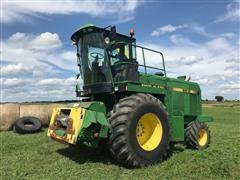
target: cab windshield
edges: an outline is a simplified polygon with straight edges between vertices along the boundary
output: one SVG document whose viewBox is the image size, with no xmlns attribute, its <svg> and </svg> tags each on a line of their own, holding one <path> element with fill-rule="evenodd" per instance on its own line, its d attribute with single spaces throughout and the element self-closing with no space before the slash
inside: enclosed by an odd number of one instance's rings
<svg viewBox="0 0 240 180">
<path fill-rule="evenodd" d="M 79 49 L 78 49 L 81 66 L 81 71 L 84 84 L 87 85 L 105 82 L 111 82 L 110 74 L 108 66 L 108 59 L 105 45 L 104 40 L 103 32 L 93 32 L 83 36 L 79 41 L 78 45 Z"/>
</svg>

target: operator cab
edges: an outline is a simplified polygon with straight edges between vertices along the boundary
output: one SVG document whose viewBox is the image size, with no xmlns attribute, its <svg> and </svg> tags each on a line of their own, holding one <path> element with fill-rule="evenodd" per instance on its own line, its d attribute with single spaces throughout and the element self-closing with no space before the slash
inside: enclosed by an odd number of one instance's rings
<svg viewBox="0 0 240 180">
<path fill-rule="evenodd" d="M 81 76 L 83 80 L 83 95 L 94 94 L 109 92 L 113 92 L 113 83 L 116 83 L 124 81 L 138 81 L 138 64 L 136 60 L 136 46 L 135 48 L 136 40 L 131 36 L 127 36 L 117 33 L 115 27 L 100 28 L 96 26 L 92 25 L 85 25 L 78 30 L 71 36 L 71 40 L 73 41 L 77 48 L 78 64 Z"/>
</svg>

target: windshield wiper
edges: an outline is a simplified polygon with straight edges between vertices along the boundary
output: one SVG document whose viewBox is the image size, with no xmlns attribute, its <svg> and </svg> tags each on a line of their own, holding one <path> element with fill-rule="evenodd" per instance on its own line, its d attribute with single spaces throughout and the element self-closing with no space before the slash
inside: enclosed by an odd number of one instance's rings
<svg viewBox="0 0 240 180">
<path fill-rule="evenodd" d="M 80 57 L 80 53 L 78 52 L 76 53 L 77 59 L 77 64 L 79 67 L 80 73 L 82 78 L 82 71 L 81 64 L 80 60 L 81 62 Z"/>
</svg>

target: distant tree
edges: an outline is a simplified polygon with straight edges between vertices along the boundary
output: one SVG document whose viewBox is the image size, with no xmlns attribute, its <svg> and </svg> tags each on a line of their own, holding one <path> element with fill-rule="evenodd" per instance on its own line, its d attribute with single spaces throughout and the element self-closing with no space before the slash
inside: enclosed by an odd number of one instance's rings
<svg viewBox="0 0 240 180">
<path fill-rule="evenodd" d="M 215 96 L 215 98 L 218 102 L 222 102 L 224 99 L 224 97 L 222 96 Z"/>
</svg>

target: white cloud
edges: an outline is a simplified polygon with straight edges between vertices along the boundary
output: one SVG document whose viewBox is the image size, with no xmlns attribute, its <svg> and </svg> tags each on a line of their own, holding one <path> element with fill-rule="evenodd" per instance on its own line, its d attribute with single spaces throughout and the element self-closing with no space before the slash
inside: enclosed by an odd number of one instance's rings
<svg viewBox="0 0 240 180">
<path fill-rule="evenodd" d="M 187 56 L 185 57 L 181 57 L 179 63 L 181 65 L 192 65 L 201 61 L 202 60 L 204 59 L 202 57 L 192 56 Z"/>
<path fill-rule="evenodd" d="M 42 51 L 47 51 L 61 47 L 62 44 L 58 34 L 49 32 L 42 33 L 38 35 L 27 34 L 18 32 L 9 37 L 7 43 L 14 47 L 19 48 L 23 48 L 23 44 L 24 45 L 24 49 Z"/>
<path fill-rule="evenodd" d="M 213 35 L 206 31 L 205 27 L 195 23 L 196 24 L 189 24 L 175 25 L 177 26 L 169 24 L 164 26 L 162 26 L 154 30 L 151 34 L 151 36 L 159 36 L 164 34 L 169 33 L 175 32 L 180 29 L 185 29 L 186 32 L 190 31 L 198 34 L 204 36 L 208 37 L 213 36 Z"/>
<path fill-rule="evenodd" d="M 231 21 L 239 21 L 240 19 L 240 1 L 238 0 L 234 0 L 234 1 L 228 4 L 226 8 L 226 13 L 222 16 L 218 18 L 215 22 Z"/>
<path fill-rule="evenodd" d="M 46 69 L 51 70 L 53 68 L 48 68 L 50 63 L 61 69 L 73 70 L 75 66 L 76 62 L 76 57 L 74 57 L 75 49 L 72 51 L 66 51 L 62 48 L 62 44 L 61 40 L 58 35 L 59 34 L 47 32 L 39 34 L 29 34 L 21 33 L 17 32 L 4 41 L 0 41 L 0 45 L 2 46 L 1 59 L 9 62 L 9 64 L 21 64 L 25 67 L 34 69 L 35 75 L 39 74 L 38 68 L 44 70 L 46 73 Z"/>
<path fill-rule="evenodd" d="M 239 101 L 240 95 L 240 80 L 235 80 L 237 81 L 233 81 L 227 82 L 225 83 L 220 86 L 221 90 L 220 93 L 221 91 L 221 93 L 225 98 L 226 99 L 230 97 L 231 99 L 231 94 L 235 94 L 235 98 L 233 99 L 238 99 Z"/>
<path fill-rule="evenodd" d="M 24 33 L 16 32 L 18 33 L 13 34 L 9 39 L 11 41 L 15 41 L 13 42 L 20 40 L 21 41 L 26 39 L 26 37 Z"/>
<path fill-rule="evenodd" d="M 44 64 L 45 65 L 41 65 L 35 66 L 31 69 L 32 75 L 34 78 L 38 78 L 51 77 L 62 73 L 61 72 L 60 70 L 56 70 L 54 67 Z"/>
<path fill-rule="evenodd" d="M 218 38 L 214 39 L 210 41 L 206 44 L 210 49 L 219 51 L 226 50 L 230 50 L 231 48 L 231 46 L 229 42 L 224 38 Z"/>
<path fill-rule="evenodd" d="M 12 78 L 1 78 L 0 80 L 1 82 L 2 90 L 5 89 L 11 88 L 15 88 L 23 86 L 25 86 L 31 82 L 31 80 L 30 79 L 26 79 Z"/>
<path fill-rule="evenodd" d="M 53 49 L 61 47 L 61 42 L 59 37 L 58 34 L 54 33 L 45 32 L 45 33 L 40 34 L 40 36 L 38 36 L 29 44 L 32 46 L 28 48 L 32 49 L 37 50 L 42 50 L 47 51 L 45 50 Z"/>
<path fill-rule="evenodd" d="M 226 67 L 225 66 L 225 70 L 231 70 L 235 71 L 240 70 L 239 67 L 239 66 L 234 65 L 230 65 Z"/>
<path fill-rule="evenodd" d="M 195 77 L 194 75 L 191 79 L 191 81 L 197 82 L 198 83 L 202 85 L 207 85 L 209 83 L 209 79 L 201 77 L 197 75 Z"/>
<path fill-rule="evenodd" d="M 61 55 L 62 58 L 66 60 L 71 62 L 72 61 L 76 59 L 76 52 L 74 51 L 65 51 L 67 52 L 63 52 Z"/>
<path fill-rule="evenodd" d="M 218 36 L 229 38 L 232 39 L 236 37 L 237 35 L 235 33 L 229 32 L 227 33 L 223 33 Z"/>
<path fill-rule="evenodd" d="M 187 26 L 186 24 L 174 26 L 175 25 L 167 24 L 169 25 L 165 25 L 158 28 L 151 33 L 152 36 L 159 36 L 164 34 L 173 32 L 179 29 L 181 29 L 187 27 Z"/>
<path fill-rule="evenodd" d="M 230 59 L 227 59 L 226 62 L 232 63 L 236 63 L 237 66 L 237 64 L 240 65 L 240 53 L 238 57 L 234 57 Z"/>
<path fill-rule="evenodd" d="M 1 88 L 1 97 L 2 97 L 1 101 L 12 101 L 16 102 L 37 101 L 45 101 L 68 100 L 77 99 L 75 93 L 75 77 L 69 77 L 67 78 L 50 78 L 37 80 L 32 78 L 0 78 Z M 81 80 L 79 83 L 82 84 Z"/>
<path fill-rule="evenodd" d="M 53 67 L 46 65 L 40 65 L 34 66 L 24 65 L 21 63 L 17 63 L 19 64 L 8 64 L 0 68 L 0 72 L 2 77 L 11 77 L 28 76 L 32 76 L 35 78 L 50 77 L 59 73 L 61 73 L 57 70 L 53 69 Z"/>
<path fill-rule="evenodd" d="M 51 87 L 51 88 L 55 86 L 62 85 L 64 86 L 65 84 L 65 86 L 70 85 L 74 85 L 75 81 L 76 83 L 75 77 L 71 77 L 66 79 L 57 78 L 53 78 L 43 79 L 38 82 L 37 85 L 47 87 L 45 86 L 50 87 Z"/>
<path fill-rule="evenodd" d="M 113 15 L 117 17 L 123 21 L 128 19 L 133 16 L 135 10 L 139 5 L 143 3 L 143 1 L 121 0 L 123 1 L 103 1 L 99 0 L 91 1 L 79 0 L 81 1 L 73 0 L 47 1 L 40 1 L 36 0 L 26 1 L 22 0 L 16 1 L 8 1 L 2 1 L 2 9 L 1 7 L 2 12 L 1 23 L 10 23 L 16 21 L 21 21 L 23 22 L 34 16 L 50 15 L 57 14 L 69 15 L 72 14 L 88 14 L 95 17 L 98 16 L 109 15 Z"/>
<path fill-rule="evenodd" d="M 197 24 L 191 24 L 190 26 L 189 24 L 189 29 L 193 31 L 198 34 L 202 35 L 203 36 L 208 36 L 206 37 L 211 36 L 213 36 L 208 32 L 207 32 L 205 28 L 203 28 L 205 27 Z"/>
<path fill-rule="evenodd" d="M 6 66 L 1 67 L 0 69 L 1 75 L 7 75 L 16 74 L 20 74 L 28 72 L 28 68 L 25 67 L 20 63 L 16 64 L 10 64 Z"/>
<path fill-rule="evenodd" d="M 178 46 L 182 45 L 180 46 L 191 46 L 189 47 L 197 46 L 197 44 L 193 42 L 189 39 L 181 35 L 171 35 L 170 37 L 170 41 L 176 45 Z"/>
<path fill-rule="evenodd" d="M 232 90 L 240 90 L 240 81 L 236 81 L 234 82 L 226 83 L 220 86 L 225 90 L 227 89 Z"/>
<path fill-rule="evenodd" d="M 16 33 L 5 40 L 0 41 L 1 46 L 3 47 L 1 53 L 1 58 L 4 62 L 0 69 L 1 75 L 0 84 L 1 82 L 1 101 L 21 101 L 44 100 L 52 100 L 75 99 L 75 77 L 66 77 L 68 72 L 72 75 L 79 70 L 76 65 L 76 58 L 75 51 L 66 51 L 63 49 L 61 40 L 58 35 L 59 34 L 47 32 L 45 33 L 38 34 Z M 67 78 L 58 78 L 63 75 Z"/>
<path fill-rule="evenodd" d="M 193 33 L 210 38 L 218 38 L 220 37 L 232 39 L 236 38 L 237 36 L 236 34 L 232 32 L 228 32 L 220 34 L 215 34 L 211 33 L 202 25 L 196 23 L 192 23 L 190 24 L 186 24 L 175 26 L 170 24 L 165 26 L 160 27 L 154 30 L 151 34 L 151 36 L 159 36 L 168 33 L 176 32 L 179 29 L 184 29 L 184 32 L 187 33 Z M 176 36 L 176 34 L 175 34 L 171 36 Z"/>
</svg>

